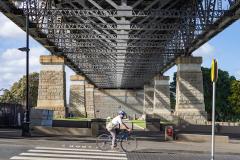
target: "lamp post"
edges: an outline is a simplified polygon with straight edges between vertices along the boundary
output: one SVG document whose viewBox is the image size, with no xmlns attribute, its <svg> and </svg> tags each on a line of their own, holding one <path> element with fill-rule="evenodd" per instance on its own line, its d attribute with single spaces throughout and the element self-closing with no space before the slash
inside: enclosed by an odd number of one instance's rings
<svg viewBox="0 0 240 160">
<path fill-rule="evenodd" d="M 29 50 L 30 52 L 29 45 L 29 10 L 28 6 L 29 4 L 29 0 L 26 0 L 26 47 L 21 48 L 17 48 L 21 51 L 26 52 L 26 110 L 24 116 L 24 120 L 22 128 L 22 136 L 31 136 L 30 129 L 30 116 L 29 99 Z"/>
</svg>

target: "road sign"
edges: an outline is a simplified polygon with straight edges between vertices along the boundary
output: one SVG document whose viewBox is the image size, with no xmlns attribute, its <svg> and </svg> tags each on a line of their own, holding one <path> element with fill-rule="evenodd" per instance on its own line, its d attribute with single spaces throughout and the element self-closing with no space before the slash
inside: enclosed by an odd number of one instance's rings
<svg viewBox="0 0 240 160">
<path fill-rule="evenodd" d="M 212 61 L 211 68 L 211 78 L 212 82 L 216 82 L 218 77 L 218 71 L 217 62 L 214 58 Z"/>
<path fill-rule="evenodd" d="M 211 146 L 211 160 L 214 160 L 215 159 L 214 154 L 215 156 L 215 97 L 216 83 L 218 76 L 218 71 L 217 62 L 214 58 L 212 61 L 211 68 L 211 79 L 213 83 L 213 89 L 212 104 L 212 131 Z"/>
</svg>

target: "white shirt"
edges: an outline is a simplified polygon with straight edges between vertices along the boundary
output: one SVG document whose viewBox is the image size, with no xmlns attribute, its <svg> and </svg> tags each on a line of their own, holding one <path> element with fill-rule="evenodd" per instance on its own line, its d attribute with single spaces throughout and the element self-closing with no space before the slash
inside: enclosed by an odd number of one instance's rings
<svg viewBox="0 0 240 160">
<path fill-rule="evenodd" d="M 112 123 L 115 127 L 116 126 L 123 123 L 121 118 L 119 114 L 117 117 L 116 115 L 116 117 L 112 119 Z"/>
</svg>

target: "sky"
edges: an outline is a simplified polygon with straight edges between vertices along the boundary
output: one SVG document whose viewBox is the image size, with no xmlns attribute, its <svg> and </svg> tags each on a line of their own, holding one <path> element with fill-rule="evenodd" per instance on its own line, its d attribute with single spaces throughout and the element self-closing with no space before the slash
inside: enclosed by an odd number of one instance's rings
<svg viewBox="0 0 240 160">
<path fill-rule="evenodd" d="M 9 90 L 13 83 L 19 80 L 25 73 L 25 56 L 24 52 L 18 51 L 17 48 L 25 47 L 25 33 L 18 27 L 0 12 L 0 90 L 4 88 Z M 222 32 L 206 43 L 198 49 L 192 54 L 195 56 L 203 56 L 203 62 L 202 66 L 206 67 L 210 67 L 212 58 L 217 58 L 219 68 L 223 70 L 227 71 L 238 79 L 240 79 L 240 22 L 239 20 L 233 24 Z M 40 70 L 39 55 L 46 55 L 50 54 L 43 46 L 33 39 L 31 37 L 30 42 L 30 72 L 39 72 Z M 67 92 L 67 100 L 69 96 L 69 82 L 70 76 L 75 73 L 66 66 Z M 169 76 L 172 78 L 173 74 L 176 70 L 176 65 L 169 70 L 164 75 Z M 0 95 L 2 94 L 0 91 Z"/>
</svg>

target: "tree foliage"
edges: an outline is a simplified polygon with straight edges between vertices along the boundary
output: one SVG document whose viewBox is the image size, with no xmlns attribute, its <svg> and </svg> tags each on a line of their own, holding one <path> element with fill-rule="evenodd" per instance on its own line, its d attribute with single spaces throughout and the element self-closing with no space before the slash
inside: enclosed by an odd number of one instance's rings
<svg viewBox="0 0 240 160">
<path fill-rule="evenodd" d="M 176 104 L 176 72 L 174 72 L 173 79 L 173 80 L 170 84 L 170 104 L 172 109 L 174 109 Z"/>
<path fill-rule="evenodd" d="M 230 103 L 230 105 L 234 108 L 232 108 L 235 114 L 236 115 L 240 115 L 240 81 L 235 80 L 235 81 L 232 82 L 231 87 L 231 94 L 228 99 Z"/>
<path fill-rule="evenodd" d="M 26 76 L 23 76 L 19 81 L 14 83 L 10 90 L 5 90 L 3 94 L 0 98 L 0 102 L 9 103 L 17 103 L 25 105 L 26 97 Z M 36 106 L 37 104 L 38 90 L 39 78 L 39 74 L 37 73 L 33 73 L 29 75 L 29 105 L 32 106 Z"/>
<path fill-rule="evenodd" d="M 218 79 L 216 83 L 216 119 L 219 120 L 227 120 L 228 116 L 233 114 L 233 111 L 228 99 L 228 98 L 231 94 L 230 90 L 231 84 L 235 79 L 235 77 L 234 76 L 230 76 L 228 72 L 220 69 L 218 71 Z M 202 67 L 203 79 L 204 98 L 205 104 L 205 108 L 208 114 L 211 115 L 212 111 L 212 90 L 211 73 L 211 69 Z"/>
</svg>

